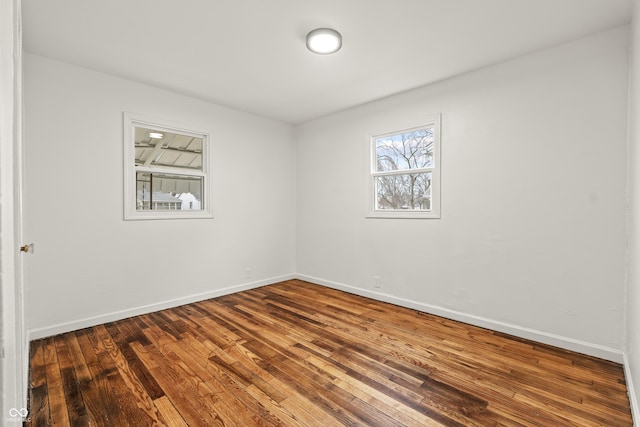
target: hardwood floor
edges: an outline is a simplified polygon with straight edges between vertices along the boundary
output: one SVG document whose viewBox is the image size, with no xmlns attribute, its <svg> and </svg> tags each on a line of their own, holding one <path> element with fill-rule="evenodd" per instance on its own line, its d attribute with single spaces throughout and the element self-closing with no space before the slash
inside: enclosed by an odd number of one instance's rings
<svg viewBox="0 0 640 427">
<path fill-rule="evenodd" d="M 620 365 L 296 280 L 294 280 L 31 342 L 30 371 L 30 426 L 58 425 L 139 426 L 153 425 L 186 426 L 524 426 L 632 426 L 632 420 L 623 371 Z"/>
</svg>

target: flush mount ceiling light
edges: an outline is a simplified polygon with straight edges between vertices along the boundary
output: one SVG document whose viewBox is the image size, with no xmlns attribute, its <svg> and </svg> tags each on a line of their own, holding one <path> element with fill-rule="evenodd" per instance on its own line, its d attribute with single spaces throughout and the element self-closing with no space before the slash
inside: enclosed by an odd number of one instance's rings
<svg viewBox="0 0 640 427">
<path fill-rule="evenodd" d="M 331 54 L 336 52 L 342 47 L 342 37 L 340 33 L 335 30 L 328 28 L 319 28 L 313 30 L 307 34 L 306 41 L 307 48 L 311 51 L 318 54 Z"/>
<path fill-rule="evenodd" d="M 158 132 L 150 132 L 149 135 L 150 138 L 155 139 L 161 139 L 163 138 L 163 134 Z"/>
</svg>

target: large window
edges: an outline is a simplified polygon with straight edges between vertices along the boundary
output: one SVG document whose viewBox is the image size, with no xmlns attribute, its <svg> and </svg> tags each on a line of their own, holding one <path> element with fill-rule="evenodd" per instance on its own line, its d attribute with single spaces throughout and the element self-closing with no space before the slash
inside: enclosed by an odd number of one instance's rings
<svg viewBox="0 0 640 427">
<path fill-rule="evenodd" d="M 125 192 L 125 219 L 211 218 L 211 203 L 209 195 L 208 164 L 210 134 L 206 132 L 189 130 L 124 114 Z"/>
<path fill-rule="evenodd" d="M 369 217 L 394 218 L 440 218 L 440 116 L 433 116 L 430 120 L 418 126 L 379 134 L 371 135 L 368 142 L 371 155 L 371 165 L 369 175 Z"/>
</svg>

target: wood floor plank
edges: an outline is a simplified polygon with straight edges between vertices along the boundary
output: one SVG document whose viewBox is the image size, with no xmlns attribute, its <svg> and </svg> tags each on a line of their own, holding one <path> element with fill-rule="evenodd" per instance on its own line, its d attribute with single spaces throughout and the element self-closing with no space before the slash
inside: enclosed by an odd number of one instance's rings
<svg viewBox="0 0 640 427">
<path fill-rule="evenodd" d="M 215 426 L 217 415 L 211 407 L 211 402 L 217 400 L 209 393 L 202 395 L 194 392 L 191 386 L 185 383 L 180 374 L 173 367 L 158 351 L 149 351 L 145 353 L 139 353 L 140 358 L 154 376 L 159 385 L 163 388 L 165 395 L 179 408 L 179 413 L 188 425 L 193 426 L 205 426 L 210 424 Z M 149 363 L 150 358 L 153 362 Z"/>
<path fill-rule="evenodd" d="M 126 359 L 117 345 L 116 341 L 109 332 L 109 328 L 113 330 L 113 324 L 99 325 L 95 328 L 100 339 L 103 343 L 106 350 L 115 367 L 115 369 L 109 379 L 118 385 L 118 389 L 122 396 L 126 396 L 127 404 L 122 406 L 127 414 L 127 418 L 130 424 L 137 425 L 146 425 L 163 424 L 157 409 L 148 393 L 135 375 Z M 124 387 L 120 386 L 121 383 Z"/>
<path fill-rule="evenodd" d="M 119 397 L 112 386 L 109 376 L 114 370 L 112 366 L 113 362 L 107 355 L 103 347 L 97 345 L 95 331 L 86 328 L 73 334 L 77 339 L 88 370 L 91 376 L 91 380 L 80 384 L 87 411 L 98 426 L 123 425 L 129 425 L 125 415 L 119 408 Z"/>
<path fill-rule="evenodd" d="M 30 418 L 26 426 L 41 426 L 50 425 L 51 422 L 49 414 L 49 399 L 47 386 L 46 369 L 44 354 L 44 340 L 30 342 L 30 393 L 31 397 L 29 410 Z"/>
<path fill-rule="evenodd" d="M 116 344 L 123 357 L 126 359 L 126 365 L 137 381 L 139 381 L 150 400 L 155 400 L 164 396 L 164 392 L 131 348 L 129 343 L 137 342 L 144 346 L 151 343 L 143 333 L 132 332 L 124 326 L 123 322 L 105 325 L 110 335 Z M 127 336 L 120 332 L 124 330 Z"/>
<path fill-rule="evenodd" d="M 243 421 L 248 425 L 254 424 L 253 416 L 260 416 L 265 425 L 278 425 L 278 420 L 273 418 L 267 413 L 263 413 L 259 403 L 245 394 L 244 389 L 252 383 L 245 378 L 238 382 L 238 376 L 234 374 L 235 369 L 224 369 L 229 365 L 220 358 L 215 356 L 211 356 L 207 358 L 197 357 L 195 353 L 186 351 L 186 347 L 181 342 L 170 345 L 171 350 L 194 371 L 195 375 L 204 383 L 210 386 L 214 385 L 213 389 L 219 401 L 216 407 L 222 421 L 228 424 L 231 420 L 236 422 Z"/>
<path fill-rule="evenodd" d="M 188 427 L 188 425 L 182 417 L 171 401 L 165 395 L 160 398 L 155 400 L 154 403 L 157 408 L 162 416 L 166 421 L 168 426 L 173 427 Z"/>
<path fill-rule="evenodd" d="M 44 354 L 46 370 L 47 388 L 49 395 L 50 418 L 52 422 L 61 426 L 70 426 L 69 414 L 67 408 L 67 398 L 63 384 L 63 380 L 61 375 L 61 371 L 56 350 L 55 338 L 51 337 L 44 340 Z M 69 400 L 74 399 L 71 396 Z"/>
<path fill-rule="evenodd" d="M 225 391 L 219 380 L 206 382 L 197 374 L 203 375 L 198 362 L 193 363 L 193 358 L 185 360 L 181 359 L 175 352 L 177 342 L 171 341 L 163 345 L 154 334 L 149 334 L 152 345 L 145 347 L 146 352 L 138 353 L 143 361 L 149 368 L 171 401 L 181 409 L 181 414 L 189 425 L 219 425 L 224 426 L 228 418 L 234 418 L 234 414 L 229 415 L 229 406 L 237 408 L 237 419 L 241 419 L 245 409 L 235 405 L 236 401 L 222 401 L 219 394 Z M 137 345 L 134 349 L 138 349 Z"/>
<path fill-rule="evenodd" d="M 295 422 L 288 425 L 294 425 L 313 426 L 317 424 L 318 420 L 322 420 L 323 427 L 330 427 L 345 426 L 338 419 L 331 417 L 320 407 L 314 404 L 306 397 L 301 394 L 296 392 L 295 388 L 284 382 L 281 382 L 283 391 L 289 396 L 278 404 L 290 412 L 295 418 Z"/>
<path fill-rule="evenodd" d="M 48 425 L 149 426 L 353 426 L 633 426 L 623 368 L 618 364 L 584 355 L 297 280 L 287 281 L 153 313 L 147 314 L 30 343 L 30 427 Z"/>
<path fill-rule="evenodd" d="M 54 339 L 59 369 L 65 396 L 66 404 L 69 418 L 73 425 L 91 425 L 92 421 L 86 409 L 83 399 L 82 393 L 79 386 L 80 382 L 76 379 L 76 374 L 67 344 L 67 339 L 59 336 Z"/>
</svg>

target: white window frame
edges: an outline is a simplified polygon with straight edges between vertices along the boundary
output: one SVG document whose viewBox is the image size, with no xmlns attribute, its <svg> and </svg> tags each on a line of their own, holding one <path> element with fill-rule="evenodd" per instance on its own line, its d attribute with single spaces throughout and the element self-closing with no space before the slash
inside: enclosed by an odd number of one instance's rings
<svg viewBox="0 0 640 427">
<path fill-rule="evenodd" d="M 367 150 L 369 157 L 367 172 L 367 218 L 399 218 L 422 219 L 436 219 L 441 217 L 440 189 L 441 161 L 441 120 L 440 113 L 426 117 L 422 123 L 405 126 L 394 126 L 367 134 Z M 375 141 L 381 137 L 395 135 L 431 127 L 433 127 L 434 131 L 433 156 L 433 166 L 417 169 L 405 169 L 400 171 L 384 172 L 377 172 L 376 164 L 377 160 Z M 431 210 L 376 209 L 377 200 L 376 178 L 380 176 L 408 174 L 408 170 L 413 173 L 431 172 Z"/>
<path fill-rule="evenodd" d="M 123 138 L 124 156 L 124 220 L 184 219 L 203 218 L 213 218 L 211 194 L 210 169 L 211 132 L 162 120 L 154 119 L 131 113 L 123 113 L 124 134 Z M 203 187 L 201 210 L 172 210 L 144 211 L 136 209 L 136 172 L 145 172 L 202 177 Z M 202 171 L 172 167 L 148 166 L 135 166 L 135 127 L 149 128 L 163 132 L 193 136 L 203 139 L 202 158 Z"/>
</svg>

